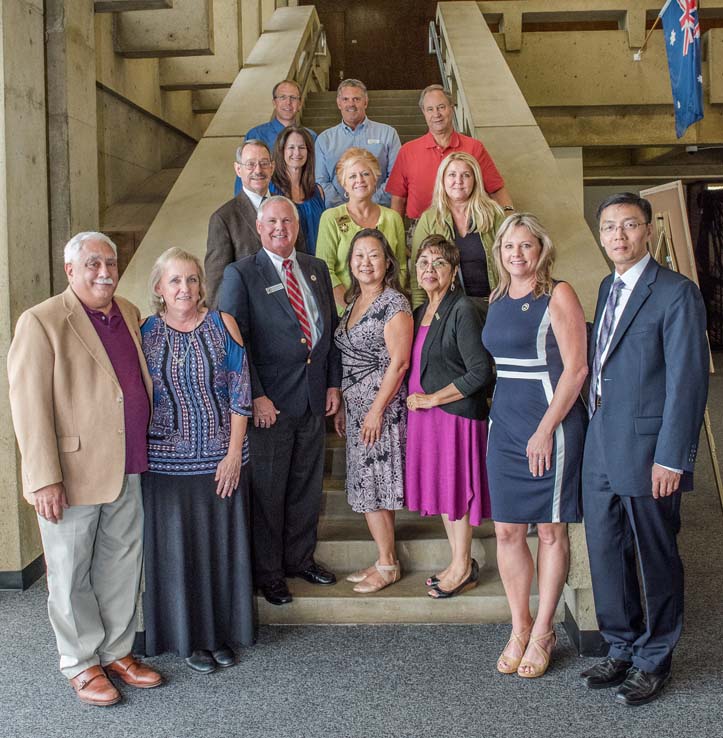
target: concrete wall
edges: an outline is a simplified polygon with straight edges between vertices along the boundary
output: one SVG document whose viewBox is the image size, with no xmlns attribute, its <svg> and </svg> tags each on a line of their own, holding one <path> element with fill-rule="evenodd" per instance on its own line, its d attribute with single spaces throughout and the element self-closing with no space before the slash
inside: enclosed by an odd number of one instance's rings
<svg viewBox="0 0 723 738">
<path fill-rule="evenodd" d="M 48 218 L 44 37 L 43 0 L 0 0 L 0 358 L 0 452 L 0 575 L 19 572 L 39 556 L 41 549 L 34 511 L 21 497 L 19 460 L 10 419 L 7 385 L 6 358 L 15 322 L 23 310 L 49 296 L 50 276 L 48 246 L 49 231 Z"/>
<path fill-rule="evenodd" d="M 99 200 L 101 212 L 133 191 L 136 186 L 153 174 L 169 165 L 176 159 L 191 152 L 196 142 L 191 137 L 172 128 L 152 116 L 105 90 L 99 88 L 96 95 L 97 103 L 97 144 L 99 187 Z"/>
</svg>

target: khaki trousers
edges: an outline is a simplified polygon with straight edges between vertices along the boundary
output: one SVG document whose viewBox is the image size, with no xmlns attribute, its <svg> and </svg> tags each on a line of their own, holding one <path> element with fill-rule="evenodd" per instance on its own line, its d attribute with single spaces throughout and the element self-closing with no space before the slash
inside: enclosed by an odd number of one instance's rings
<svg viewBox="0 0 723 738">
<path fill-rule="evenodd" d="M 93 665 L 105 665 L 130 653 L 135 635 L 136 623 L 135 615 L 139 594 L 142 561 L 143 511 L 139 474 L 125 476 L 121 493 L 113 503 L 73 506 L 64 511 L 62 520 L 55 525 L 38 516 L 47 569 L 49 618 L 55 634 L 60 658 L 60 670 L 69 680 Z"/>
</svg>

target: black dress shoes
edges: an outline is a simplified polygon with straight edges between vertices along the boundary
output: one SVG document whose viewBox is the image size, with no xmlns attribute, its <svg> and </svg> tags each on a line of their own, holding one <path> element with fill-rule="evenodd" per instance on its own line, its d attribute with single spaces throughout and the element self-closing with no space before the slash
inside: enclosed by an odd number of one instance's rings
<svg viewBox="0 0 723 738">
<path fill-rule="evenodd" d="M 627 661 L 619 660 L 608 657 L 601 662 L 580 674 L 589 689 L 600 689 L 618 686 L 624 682 L 632 664 Z"/>
<path fill-rule="evenodd" d="M 306 569 L 289 574 L 287 576 L 301 578 L 312 584 L 329 585 L 335 584 L 337 580 L 335 574 L 327 570 L 315 562 L 312 562 Z"/>
<path fill-rule="evenodd" d="M 261 592 L 269 603 L 275 605 L 282 605 L 291 603 L 293 599 L 291 594 L 284 579 L 278 579 L 260 587 Z"/>
<path fill-rule="evenodd" d="M 214 660 L 220 668 L 227 668 L 235 665 L 236 663 L 235 655 L 232 649 L 227 646 L 222 646 L 221 648 L 211 651 Z"/>
<path fill-rule="evenodd" d="M 616 702 L 631 706 L 644 705 L 656 699 L 671 677 L 670 671 L 658 674 L 644 671 L 632 667 L 623 683 L 622 683 L 615 696 Z"/>
<path fill-rule="evenodd" d="M 215 671 L 217 667 L 217 664 L 210 651 L 205 650 L 197 650 L 193 652 L 191 656 L 184 659 L 185 663 L 193 670 L 204 674 L 209 674 Z"/>
</svg>

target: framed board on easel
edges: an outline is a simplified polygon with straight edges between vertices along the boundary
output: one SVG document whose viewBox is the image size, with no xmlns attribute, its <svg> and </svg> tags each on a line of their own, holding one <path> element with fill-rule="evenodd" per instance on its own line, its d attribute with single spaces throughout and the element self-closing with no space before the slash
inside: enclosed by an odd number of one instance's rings
<svg viewBox="0 0 723 738">
<path fill-rule="evenodd" d="M 651 203 L 653 214 L 653 232 L 652 255 L 661 264 L 688 277 L 697 285 L 699 284 L 682 183 L 680 180 L 640 191 L 640 195 Z M 723 507 L 723 482 L 717 459 L 717 453 L 708 408 L 706 404 L 704 419 L 704 426 L 712 463 L 714 478 L 722 507 Z M 714 373 L 714 365 L 710 354 L 710 372 Z"/>
</svg>

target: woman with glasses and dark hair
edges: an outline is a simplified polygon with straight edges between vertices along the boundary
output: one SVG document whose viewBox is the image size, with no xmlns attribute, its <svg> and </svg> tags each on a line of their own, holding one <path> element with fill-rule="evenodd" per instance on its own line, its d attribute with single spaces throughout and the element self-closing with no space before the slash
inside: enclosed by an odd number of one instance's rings
<svg viewBox="0 0 723 738">
<path fill-rule="evenodd" d="M 477 585 L 480 567 L 470 554 L 473 528 L 490 515 L 485 465 L 487 404 L 485 391 L 492 380 L 491 360 L 480 340 L 483 325 L 479 308 L 460 290 L 457 278 L 460 261 L 459 248 L 442 236 L 432 234 L 419 245 L 415 267 L 417 281 L 427 295 L 426 301 L 414 311 L 415 335 L 409 377 L 407 454 L 406 463 L 406 500 L 408 508 L 424 515 L 442 515 L 450 545 L 452 558 L 448 567 L 427 579 L 428 595 L 436 599 L 451 597 Z"/>
<path fill-rule="evenodd" d="M 580 476 L 586 417 L 579 395 L 587 373 L 585 318 L 579 301 L 571 285 L 553 280 L 554 249 L 551 238 L 535 216 L 525 213 L 510 215 L 501 226 L 492 250 L 501 281 L 492 293 L 482 340 L 496 361 L 497 379 L 491 411 L 487 464 L 496 537 L 498 566 L 512 614 L 512 635 L 496 664 L 500 672 L 533 679 L 545 673 L 556 641 L 553 618 L 568 571 L 569 555 L 567 523 L 581 521 Z M 529 602 L 535 566 L 526 540 L 530 523 L 538 524 L 537 570 L 539 601 L 537 616 L 533 623 Z"/>
<path fill-rule="evenodd" d="M 273 150 L 274 169 L 269 190 L 273 194 L 285 196 L 295 203 L 299 216 L 300 226 L 304 236 L 306 252 L 314 255 L 316 251 L 316 243 L 320 219 L 325 208 L 323 188 L 315 182 L 314 146 L 310 133 L 306 128 L 291 125 L 284 129 L 277 138 Z"/>
<path fill-rule="evenodd" d="M 344 298 L 348 304 L 335 334 L 335 341 L 341 353 L 343 370 L 342 387 L 344 403 L 335 416 L 335 428 L 340 436 L 346 435 L 346 485 L 349 504 L 355 512 L 363 513 L 378 550 L 377 562 L 348 576 L 347 580 L 355 583 L 354 591 L 361 593 L 375 592 L 399 580 L 401 574 L 395 546 L 395 511 L 404 506 L 404 449 L 406 438 L 406 392 L 403 382 L 409 363 L 413 331 L 411 309 L 399 283 L 399 264 L 384 234 L 375 228 L 361 229 L 352 239 L 346 261 L 351 284 Z"/>
</svg>

